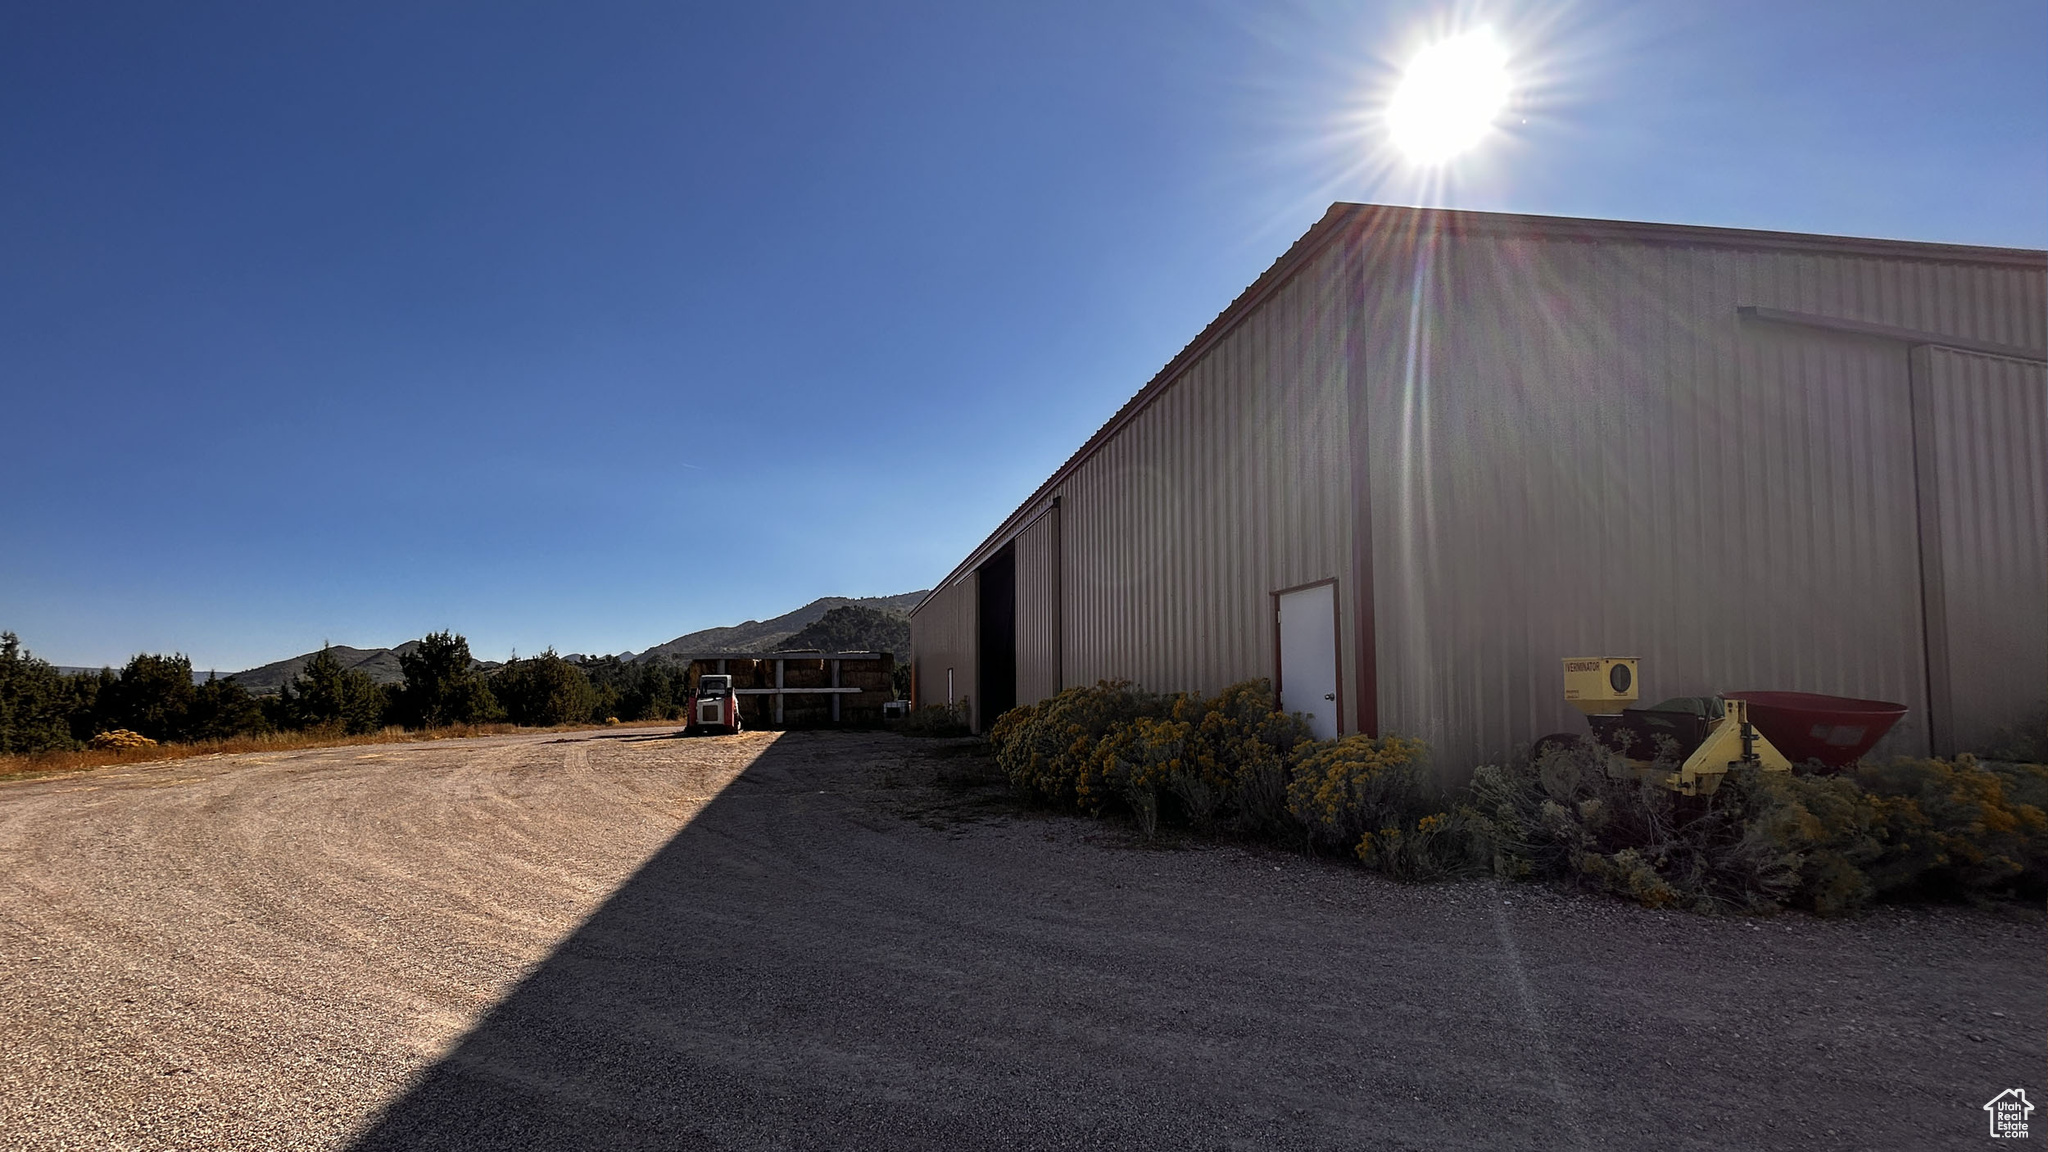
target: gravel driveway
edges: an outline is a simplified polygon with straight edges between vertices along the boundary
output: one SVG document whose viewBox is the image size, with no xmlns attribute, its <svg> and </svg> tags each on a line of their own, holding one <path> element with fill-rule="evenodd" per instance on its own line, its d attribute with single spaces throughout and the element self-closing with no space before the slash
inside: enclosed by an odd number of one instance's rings
<svg viewBox="0 0 2048 1152">
<path fill-rule="evenodd" d="M 0 785 L 0 1145 L 22 1148 L 1669 1148 L 1673 1149 L 1981 1147 L 1987 1099 L 2014 1086 L 2043 1101 L 2048 983 L 2042 917 L 2006 909 L 1887 910 L 1852 921 L 1709 919 L 1489 882 L 1406 887 L 1336 864 L 1236 848 L 1139 848 L 1102 824 L 1015 811 L 968 745 L 853 732 L 676 739 L 660 729 L 235 755 Z"/>
</svg>

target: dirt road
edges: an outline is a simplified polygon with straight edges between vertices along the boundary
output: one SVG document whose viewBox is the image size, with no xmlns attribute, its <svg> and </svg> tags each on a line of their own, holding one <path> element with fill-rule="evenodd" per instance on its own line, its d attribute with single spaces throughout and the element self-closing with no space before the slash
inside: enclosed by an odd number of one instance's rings
<svg viewBox="0 0 2048 1152">
<path fill-rule="evenodd" d="M 1094 823 L 1015 812 L 957 746 L 869 733 L 682 739 L 653 730 L 231 756 L 0 785 L 0 1145 L 25 1148 L 1616 1148 L 1941 1148 L 1985 1140 L 1984 1101 L 2012 1086 L 2042 1100 L 2048 989 L 2041 918 L 1975 910 L 1887 911 L 1854 921 L 1705 919 L 1490 883 L 1402 887 L 1339 865 L 1232 848 L 1141 850 Z"/>
</svg>

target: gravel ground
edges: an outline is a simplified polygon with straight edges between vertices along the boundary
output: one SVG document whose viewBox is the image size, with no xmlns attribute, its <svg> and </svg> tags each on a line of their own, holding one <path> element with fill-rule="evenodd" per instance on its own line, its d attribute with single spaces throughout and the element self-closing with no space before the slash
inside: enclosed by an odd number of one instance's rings
<svg viewBox="0 0 2048 1152">
<path fill-rule="evenodd" d="M 2048 990 L 2042 916 L 2010 910 L 1887 910 L 1851 921 L 1711 919 L 1490 882 L 1404 887 L 1338 864 L 1230 847 L 1137 848 L 1113 827 L 1015 810 L 969 745 L 854 732 L 682 740 L 645 729 L 246 755 L 0 784 L 0 1142 L 11 1148 L 1415 1148 L 1944 1148 L 1982 1144 L 1985 1100 L 2011 1086 L 2043 1098 Z"/>
</svg>

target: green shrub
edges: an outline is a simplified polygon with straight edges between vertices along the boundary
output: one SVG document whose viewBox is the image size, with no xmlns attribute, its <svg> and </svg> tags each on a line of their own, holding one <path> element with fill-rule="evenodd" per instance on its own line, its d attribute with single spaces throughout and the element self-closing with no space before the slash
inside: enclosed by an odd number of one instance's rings
<svg viewBox="0 0 2048 1152">
<path fill-rule="evenodd" d="M 1461 804 L 1451 810 L 1431 813 L 1364 833 L 1352 849 L 1363 865 L 1401 880 L 1423 881 L 1484 874 L 1484 854 L 1472 808 Z"/>
<path fill-rule="evenodd" d="M 1843 914 L 1865 905 L 1878 894 L 1868 870 L 1884 851 L 1885 819 L 1882 807 L 1853 782 L 1845 777 L 1788 773 L 1763 773 L 1750 783 L 1753 818 L 1764 832 L 1798 853 L 1797 882 L 1786 898 L 1788 903 L 1825 915 Z"/>
<path fill-rule="evenodd" d="M 1118 810 L 1129 814 L 1143 837 L 1150 838 L 1162 824 L 1185 824 L 1204 834 L 1222 831 L 1354 854 L 1367 866 L 1410 880 L 1474 872 L 1476 827 L 1469 808 L 1433 813 L 1422 802 L 1418 772 L 1424 751 L 1422 743 L 1397 737 L 1316 742 L 1303 719 L 1278 712 L 1269 680 L 1233 684 L 1213 698 L 1144 693 L 1123 682 L 1103 682 L 1007 712 L 989 734 L 997 760 L 1014 787 L 1040 802 L 1097 815 Z"/>
<path fill-rule="evenodd" d="M 1878 809 L 1882 851 L 1867 868 L 1877 892 L 1953 898 L 1984 893 L 2014 892 L 2036 897 L 2048 890 L 2048 817 L 2040 803 L 2048 789 L 2048 767 L 2031 764 L 1988 765 L 1966 754 L 1953 761 L 1901 758 L 1882 765 L 1860 765 L 1854 778 Z"/>
<path fill-rule="evenodd" d="M 913 710 L 901 729 L 907 734 L 928 737 L 952 737 L 965 736 L 971 734 L 969 701 L 964 697 L 949 703 L 927 703 Z"/>
<path fill-rule="evenodd" d="M 1686 907 L 1701 911 L 1774 909 L 1798 889 L 1803 858 L 1791 839 L 1799 824 L 1796 814 L 1782 809 L 1761 773 L 1732 772 L 1712 796 L 1684 799 L 1655 779 L 1610 770 L 1614 754 L 1589 740 L 1552 748 L 1522 766 L 1480 768 L 1471 788 L 1475 822 L 1496 874 L 1509 878 L 1572 878 L 1652 907 Z"/>
<path fill-rule="evenodd" d="M 1355 735 L 1313 745 L 1298 758 L 1287 791 L 1289 813 L 1306 829 L 1311 846 L 1343 850 L 1354 847 L 1365 834 L 1400 829 L 1416 803 L 1419 762 L 1425 747 L 1420 742 L 1396 736 L 1378 737 Z"/>
<path fill-rule="evenodd" d="M 1188 794 L 1199 788 L 1204 797 L 1220 792 L 1222 810 L 1239 834 L 1281 838 L 1295 829 L 1287 801 L 1294 758 L 1316 742 L 1302 718 L 1277 711 L 1270 681 L 1259 679 L 1230 685 L 1214 699 L 1205 702 L 1195 736 L 1195 774 L 1185 783 L 1176 785 L 1198 827 L 1204 826 L 1202 814 Z"/>
<path fill-rule="evenodd" d="M 1251 835 L 1272 835 L 1291 825 L 1285 801 L 1291 758 L 1313 739 L 1301 719 L 1275 712 L 1270 682 L 1257 680 L 1232 685 L 1212 699 L 1189 694 L 1163 695 L 1136 691 L 1125 681 L 1068 689 L 1040 703 L 1011 710 L 996 722 L 990 734 L 997 761 L 1014 787 L 1038 802 L 1094 814 L 1120 810 L 1130 813 L 1148 838 L 1162 821 L 1185 823 L 1207 833 L 1227 825 Z"/>
<path fill-rule="evenodd" d="M 1300 718 L 1277 713 L 1269 682 L 1236 683 L 1214 698 L 1144 693 L 1121 681 L 1076 688 L 1003 715 L 989 734 L 995 757 L 1013 786 L 1036 801 L 1092 814 L 1125 811 L 1148 839 L 1163 824 L 1180 823 L 1353 855 L 1367 867 L 1407 881 L 1489 872 L 1504 879 L 1567 879 L 1657 908 L 1763 913 L 1794 905 L 1828 916 L 1850 912 L 1876 899 L 2048 893 L 2048 767 L 2035 763 L 1899 760 L 1831 776 L 1735 769 L 1706 797 L 1680 797 L 1656 775 L 1628 771 L 1613 752 L 1589 740 L 1547 745 L 1532 759 L 1478 768 L 1469 787 L 1446 801 L 1426 795 L 1423 743 L 1395 736 L 1314 741 Z"/>
<path fill-rule="evenodd" d="M 1964 899 L 1992 895 L 2020 895 L 2036 899 L 2048 893 L 2048 817 L 2039 801 L 2048 798 L 2048 767 L 2026 764 L 1986 764 L 1964 754 L 1953 760 L 1906 758 L 1860 765 L 1843 777 L 1766 773 L 1749 782 L 1747 817 L 1758 834 L 1798 855 L 1798 882 L 1786 902 L 1825 914 L 1847 912 L 1876 899 Z"/>
<path fill-rule="evenodd" d="M 599 695 L 581 668 L 557 654 L 550 646 L 538 656 L 522 659 L 514 657 L 490 677 L 487 689 L 477 680 L 469 691 L 489 696 L 512 723 L 535 728 L 599 719 Z M 442 698 L 443 709 L 450 709 L 463 697 L 457 692 Z M 469 682 L 457 678 L 448 682 L 458 687 Z"/>
<path fill-rule="evenodd" d="M 1571 877 L 1653 907 L 1684 907 L 1705 911 L 1766 911 L 1788 905 L 1836 916 L 1885 898 L 1955 898 L 2008 892 L 2036 896 L 2048 890 L 2048 814 L 2026 798 L 2048 798 L 2048 768 L 2034 765 L 1985 765 L 1965 755 L 1954 761 L 1911 759 L 1861 765 L 1844 776 L 1735 770 L 1710 797 L 1680 798 L 1658 782 L 1610 773 L 1611 754 L 1586 741 L 1572 748 L 1553 748 L 1524 767 L 1485 767 L 1476 772 L 1471 795 L 1495 873 L 1504 877 Z"/>
<path fill-rule="evenodd" d="M 631 663 L 614 656 L 582 657 L 574 661 L 591 685 L 594 697 L 591 716 L 608 721 L 614 715 L 622 721 L 653 720 L 673 720 L 682 718 L 689 688 L 689 662 L 658 655 L 645 660 Z"/>
<path fill-rule="evenodd" d="M 1036 704 L 1012 709 L 999 718 L 988 733 L 997 761 L 1014 787 L 1033 799 L 1058 807 L 1079 809 L 1093 813 L 1120 799 L 1109 787 L 1102 765 L 1106 754 L 1100 745 L 1114 732 L 1142 716 L 1159 717 L 1170 708 L 1171 698 L 1133 691 L 1128 682 L 1103 681 L 1092 687 L 1073 687 Z"/>
<path fill-rule="evenodd" d="M 1402 880 L 1429 880 L 1482 872 L 1484 856 L 1477 813 L 1466 803 L 1433 812 L 1421 778 L 1427 750 L 1421 741 L 1400 737 L 1355 735 L 1305 746 L 1295 765 L 1287 792 L 1289 813 L 1306 833 L 1310 847 L 1351 851 L 1365 866 Z"/>
<path fill-rule="evenodd" d="M 1079 804 L 1098 812 L 1121 800 L 1137 822 L 1146 839 L 1155 834 L 1159 823 L 1162 791 L 1178 782 L 1185 790 L 1196 773 L 1190 739 L 1195 728 L 1186 715 L 1190 710 L 1187 698 L 1173 698 L 1167 717 L 1139 716 L 1112 729 L 1094 748 L 1094 754 L 1080 759 L 1081 771 L 1075 787 Z"/>
<path fill-rule="evenodd" d="M 2036 708 L 2018 722 L 1997 732 L 1984 750 L 1981 759 L 2008 763 L 2039 766 L 2048 761 L 2048 704 Z"/>
</svg>

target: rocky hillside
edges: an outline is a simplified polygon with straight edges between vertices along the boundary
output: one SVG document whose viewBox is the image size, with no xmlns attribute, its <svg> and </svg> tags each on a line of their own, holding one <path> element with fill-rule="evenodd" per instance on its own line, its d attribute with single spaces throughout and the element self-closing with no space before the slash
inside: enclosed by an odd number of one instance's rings
<svg viewBox="0 0 2048 1152">
<path fill-rule="evenodd" d="M 892 653 L 899 663 L 909 660 L 910 628 L 908 615 L 857 605 L 846 605 L 829 610 L 818 620 L 776 645 L 775 650 L 858 651 L 884 651 Z"/>
<path fill-rule="evenodd" d="M 642 662 L 659 656 L 682 658 L 726 653 L 771 651 L 809 626 L 817 623 L 835 608 L 852 606 L 900 616 L 925 596 L 924 590 L 889 596 L 863 598 L 829 597 L 821 598 L 793 611 L 765 621 L 750 620 L 738 625 L 707 629 L 685 635 L 647 650 L 632 658 Z"/>
<path fill-rule="evenodd" d="M 344 668 L 362 671 L 378 683 L 395 684 L 404 682 L 398 656 L 413 651 L 417 646 L 418 641 L 410 641 L 390 648 L 359 649 L 336 644 L 330 649 Z M 276 692 L 302 670 L 317 653 L 310 652 L 233 674 L 233 678 L 251 692 L 260 693 Z"/>
</svg>

